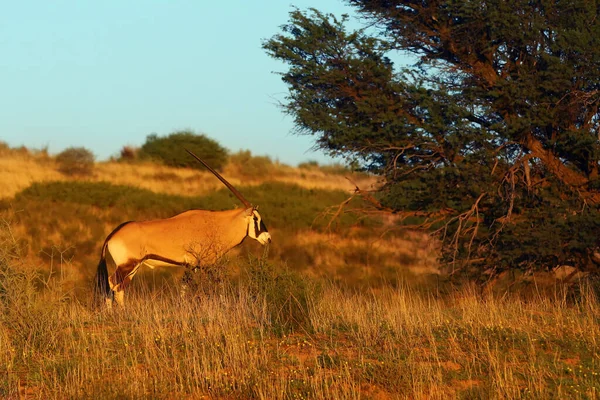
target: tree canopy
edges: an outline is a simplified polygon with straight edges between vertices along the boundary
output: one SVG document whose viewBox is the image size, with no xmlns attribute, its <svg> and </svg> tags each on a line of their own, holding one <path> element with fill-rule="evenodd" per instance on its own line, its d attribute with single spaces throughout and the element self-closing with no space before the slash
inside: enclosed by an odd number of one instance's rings
<svg viewBox="0 0 600 400">
<path fill-rule="evenodd" d="M 600 154 L 600 1 L 574 0 L 399 1 L 391 0 L 347 0 L 357 11 L 365 28 L 348 30 L 349 17 L 324 14 L 315 9 L 291 11 L 289 23 L 262 45 L 269 55 L 289 65 L 281 77 L 290 90 L 282 107 L 293 117 L 299 133 L 315 135 L 317 146 L 329 153 L 360 161 L 365 168 L 382 176 L 385 183 L 371 200 L 379 209 L 403 216 L 417 216 L 421 227 L 436 230 L 443 242 L 443 258 L 451 268 L 467 271 L 500 270 L 511 268 L 548 268 L 565 264 L 594 270 L 594 254 L 599 246 L 600 210 L 599 158 Z M 399 55 L 411 55 L 418 61 L 402 69 L 393 62 Z"/>
</svg>

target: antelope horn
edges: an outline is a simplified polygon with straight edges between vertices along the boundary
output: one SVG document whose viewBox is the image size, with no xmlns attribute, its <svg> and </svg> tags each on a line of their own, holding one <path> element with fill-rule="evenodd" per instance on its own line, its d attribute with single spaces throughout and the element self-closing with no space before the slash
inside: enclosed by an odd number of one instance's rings
<svg viewBox="0 0 600 400">
<path fill-rule="evenodd" d="M 252 204 L 245 199 L 240 192 L 216 171 L 212 168 L 205 162 L 193 153 L 190 150 L 186 149 L 187 152 L 201 163 L 211 172 L 224 184 L 228 187 L 233 194 L 243 203 L 246 208 L 253 208 Z"/>
</svg>

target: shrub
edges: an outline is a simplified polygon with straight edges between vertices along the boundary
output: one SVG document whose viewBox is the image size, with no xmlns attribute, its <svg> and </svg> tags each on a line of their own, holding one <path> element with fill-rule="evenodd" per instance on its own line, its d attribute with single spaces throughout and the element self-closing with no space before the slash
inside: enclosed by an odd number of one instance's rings
<svg viewBox="0 0 600 400">
<path fill-rule="evenodd" d="M 258 178 L 266 176 L 273 172 L 274 167 L 273 162 L 269 156 L 253 156 L 249 150 L 241 150 L 238 152 L 233 154 L 229 157 L 229 161 L 232 166 L 237 172 L 240 175 L 247 178 Z"/>
<path fill-rule="evenodd" d="M 59 166 L 58 170 L 62 173 L 69 176 L 78 175 L 91 175 L 93 171 L 95 158 L 92 152 L 82 147 L 70 147 L 57 155 L 56 160 L 58 162 Z"/>
<path fill-rule="evenodd" d="M 131 146 L 125 146 L 121 149 L 120 154 L 119 161 L 132 161 L 136 159 L 137 159 L 139 149 Z"/>
<path fill-rule="evenodd" d="M 309 314 L 309 308 L 312 302 L 316 302 L 320 294 L 320 287 L 298 274 L 288 270 L 281 266 L 275 266 L 264 259 L 248 258 L 246 283 L 249 291 L 253 296 L 264 299 L 266 310 L 271 320 L 271 326 L 275 334 L 284 334 L 290 332 L 300 331 L 304 332 L 312 330 Z"/>
<path fill-rule="evenodd" d="M 0 141 L 0 155 L 2 155 L 9 154 L 11 150 L 9 145 L 5 142 L 4 141 Z"/>
<path fill-rule="evenodd" d="M 185 149 L 190 150 L 205 161 L 214 169 L 219 170 L 224 166 L 227 161 L 227 150 L 214 140 L 202 134 L 196 134 L 191 131 L 177 131 L 165 137 L 159 137 L 155 134 L 148 135 L 146 141 L 139 151 L 139 158 L 150 158 L 161 162 L 165 165 L 176 167 L 188 167 L 203 170 L 204 168 L 199 162 L 186 153 Z"/>
<path fill-rule="evenodd" d="M 298 164 L 298 168 L 301 169 L 315 169 L 319 167 L 319 163 L 315 160 L 308 160 L 310 161 L 303 162 Z"/>
</svg>

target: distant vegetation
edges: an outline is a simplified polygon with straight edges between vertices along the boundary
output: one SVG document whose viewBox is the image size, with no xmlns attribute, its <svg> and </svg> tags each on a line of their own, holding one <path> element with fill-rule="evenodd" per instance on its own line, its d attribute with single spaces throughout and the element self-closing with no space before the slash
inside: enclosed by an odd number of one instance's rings
<svg viewBox="0 0 600 400">
<path fill-rule="evenodd" d="M 10 152 L 10 147 L 6 142 L 2 141 L 0 141 L 0 154 L 5 154 Z"/>
<path fill-rule="evenodd" d="M 55 157 L 59 167 L 59 171 L 66 175 L 71 176 L 77 175 L 80 176 L 88 176 L 92 174 L 94 167 L 95 155 L 89 150 L 82 147 L 69 147 Z"/>
<path fill-rule="evenodd" d="M 47 147 L 43 147 L 39 149 L 35 149 L 29 148 L 25 146 L 12 147 L 7 143 L 0 140 L 0 156 L 16 155 L 27 156 L 32 156 L 38 158 L 50 159 L 50 156 Z"/>
<path fill-rule="evenodd" d="M 231 154 L 229 157 L 229 163 L 233 166 L 235 166 L 235 172 L 239 175 L 245 178 L 264 178 L 277 171 L 274 164 L 270 157 L 266 156 L 253 156 L 250 150 L 240 150 L 239 152 Z"/>
<path fill-rule="evenodd" d="M 298 169 L 306 169 L 308 170 L 313 169 L 317 169 L 323 171 L 324 173 L 331 174 L 347 175 L 351 173 L 356 171 L 352 168 L 339 163 L 329 164 L 322 165 L 318 162 L 314 160 L 303 162 L 298 164 Z"/>
<path fill-rule="evenodd" d="M 216 141 L 202 134 L 197 134 L 192 131 L 187 130 L 183 131 L 176 131 L 164 137 L 160 137 L 155 134 L 148 135 L 146 141 L 139 150 L 137 156 L 143 159 L 151 159 L 173 167 L 185 167 L 199 169 L 204 169 L 204 167 L 188 154 L 185 149 L 190 150 L 209 164 L 214 169 L 221 170 L 227 162 L 228 151 Z M 129 156 L 129 154 L 122 152 L 122 156 Z"/>
</svg>

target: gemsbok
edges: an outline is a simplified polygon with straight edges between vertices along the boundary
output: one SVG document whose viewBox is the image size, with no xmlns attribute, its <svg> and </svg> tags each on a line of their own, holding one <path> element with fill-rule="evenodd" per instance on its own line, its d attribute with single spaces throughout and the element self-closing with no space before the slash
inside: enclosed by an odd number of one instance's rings
<svg viewBox="0 0 600 400">
<path fill-rule="evenodd" d="M 255 206 L 249 202 L 226 180 L 216 171 L 190 151 L 185 150 L 200 162 L 220 180 L 243 204 L 245 208 L 222 211 L 216 211 L 192 209 L 169 218 L 135 222 L 131 221 L 120 224 L 107 237 L 102 247 L 100 261 L 97 269 L 96 282 L 98 293 L 110 308 L 114 300 L 120 306 L 124 306 L 124 291 L 142 264 L 153 268 L 159 266 L 196 268 L 202 265 L 211 265 L 227 252 L 240 244 L 248 236 L 263 245 L 271 242 L 271 237 Z M 108 268 L 109 263 L 114 272 L 109 275 Z"/>
</svg>

